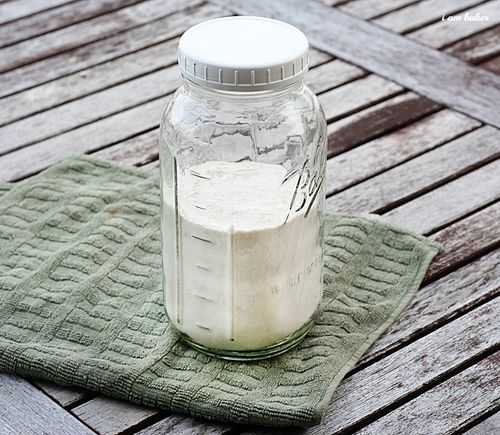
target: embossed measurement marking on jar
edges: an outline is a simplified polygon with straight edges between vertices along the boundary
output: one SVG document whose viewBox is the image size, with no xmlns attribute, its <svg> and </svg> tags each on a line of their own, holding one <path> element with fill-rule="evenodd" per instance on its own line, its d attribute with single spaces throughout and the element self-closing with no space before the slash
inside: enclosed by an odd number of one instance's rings
<svg viewBox="0 0 500 435">
<path fill-rule="evenodd" d="M 233 341 L 234 321 L 232 264 L 232 248 L 233 230 L 232 226 L 223 232 L 211 229 L 184 218 L 181 212 L 179 216 L 180 233 L 179 248 L 181 252 L 178 270 L 182 287 L 178 289 L 181 294 L 177 298 L 177 310 L 181 325 L 193 325 L 200 335 L 223 337 Z M 197 210 L 201 219 L 208 209 L 198 197 L 197 202 L 189 205 Z M 211 179 L 198 171 L 190 170 L 188 174 L 202 182 Z"/>
</svg>

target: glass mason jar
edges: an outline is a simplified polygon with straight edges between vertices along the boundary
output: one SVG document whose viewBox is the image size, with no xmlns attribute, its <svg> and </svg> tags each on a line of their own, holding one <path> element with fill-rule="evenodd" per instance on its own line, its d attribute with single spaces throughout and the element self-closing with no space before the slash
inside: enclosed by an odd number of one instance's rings
<svg viewBox="0 0 500 435">
<path fill-rule="evenodd" d="M 304 83 L 304 75 L 307 70 L 308 44 L 304 34 L 294 27 L 278 21 L 256 17 L 230 17 L 207 21 L 188 30 L 181 39 L 178 53 L 183 82 L 164 111 L 161 122 L 160 150 L 162 199 L 162 246 L 165 304 L 169 320 L 186 342 L 196 349 L 225 359 L 242 360 L 260 359 L 280 354 L 299 343 L 312 326 L 322 295 L 322 242 L 326 153 L 326 124 L 323 112 L 315 95 Z"/>
</svg>

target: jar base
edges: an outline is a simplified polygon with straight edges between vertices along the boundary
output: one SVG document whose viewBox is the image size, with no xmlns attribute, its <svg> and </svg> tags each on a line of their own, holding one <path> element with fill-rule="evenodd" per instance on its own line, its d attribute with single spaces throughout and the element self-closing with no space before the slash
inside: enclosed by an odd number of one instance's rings
<svg viewBox="0 0 500 435">
<path fill-rule="evenodd" d="M 314 320 L 311 319 L 298 330 L 294 333 L 277 343 L 266 347 L 254 350 L 234 350 L 212 349 L 195 342 L 188 336 L 179 332 L 181 339 L 188 345 L 194 349 L 207 355 L 221 359 L 231 361 L 240 361 L 240 362 L 261 360 L 271 358 L 280 355 L 297 346 L 305 337 L 314 325 Z"/>
</svg>

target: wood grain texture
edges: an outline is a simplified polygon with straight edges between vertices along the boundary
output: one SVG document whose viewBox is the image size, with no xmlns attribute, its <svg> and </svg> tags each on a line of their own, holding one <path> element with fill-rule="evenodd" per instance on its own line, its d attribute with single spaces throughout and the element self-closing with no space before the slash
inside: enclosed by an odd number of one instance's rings
<svg viewBox="0 0 500 435">
<path fill-rule="evenodd" d="M 2 110 L 0 114 L 0 124 L 10 123 L 18 119 L 71 101 L 152 72 L 176 63 L 176 53 L 178 41 L 177 38 L 119 58 L 49 82 L 2 99 Z"/>
<path fill-rule="evenodd" d="M 462 22 L 439 21 L 436 23 L 411 33 L 408 36 L 413 39 L 429 46 L 436 48 L 441 48 L 474 34 L 480 31 L 494 26 L 500 22 L 500 15 L 497 10 L 500 10 L 500 0 L 494 0 L 470 9 L 466 12 L 470 15 L 478 14 L 482 16 L 487 16 L 488 20 L 482 20 Z"/>
<path fill-rule="evenodd" d="M 181 80 L 177 66 L 174 66 L 134 79 L 113 87 L 76 100 L 10 124 L 0 129 L 0 155 L 60 134 L 74 129 L 82 125 L 88 124 L 111 115 L 164 96 L 175 91 Z M 159 121 L 159 113 L 156 120 Z"/>
<path fill-rule="evenodd" d="M 175 64 L 177 60 L 176 52 L 179 39 L 170 40 L 84 70 L 40 85 L 22 92 L 6 97 L 2 101 L 2 111 L 0 111 L 0 125 L 12 122 L 18 119 L 88 95 L 110 87 Z M 350 77 L 354 78 L 358 69 L 340 61 L 335 61 L 335 67 L 329 69 L 331 73 L 339 74 L 342 78 L 335 76 L 336 83 L 348 81 Z M 317 65 L 332 59 L 328 54 L 312 49 L 310 53 L 311 69 Z M 319 82 L 316 88 L 320 89 L 331 81 L 334 77 L 330 76 L 324 79 L 323 84 Z M 158 90 L 159 94 L 164 90 L 164 86 L 160 85 Z M 311 70 L 308 74 L 313 74 L 315 70 Z"/>
<path fill-rule="evenodd" d="M 486 62 L 481 65 L 481 67 L 487 70 L 496 74 L 500 75 L 500 56 L 497 57 Z"/>
<path fill-rule="evenodd" d="M 325 63 L 322 65 L 309 71 L 308 72 L 305 79 L 306 84 L 316 93 L 320 93 L 366 75 L 367 73 L 355 66 L 337 59 L 333 61 Z"/>
<path fill-rule="evenodd" d="M 465 263 L 476 254 L 496 247 L 500 245 L 500 202 L 497 202 L 443 229 L 432 235 L 432 239 L 445 246 L 445 251 L 440 253 L 433 261 L 427 273 L 428 279 L 437 275 L 445 273 L 450 267 Z"/>
<path fill-rule="evenodd" d="M 10 1 L 0 5 L 0 24 L 19 19 L 23 17 L 31 15 L 47 9 L 56 7 L 69 2 L 72 0 L 16 0 L 14 1 Z"/>
<path fill-rule="evenodd" d="M 325 115 L 328 121 L 332 121 L 348 114 L 369 106 L 384 99 L 402 92 L 402 88 L 398 85 L 374 75 L 359 79 L 320 95 L 319 100 L 324 109 Z"/>
<path fill-rule="evenodd" d="M 318 434 L 323 428 L 332 435 L 341 430 L 345 430 L 371 415 L 384 410 L 388 406 L 446 376 L 446 373 L 473 359 L 484 352 L 493 349 L 500 341 L 500 330 L 494 324 L 494 319 L 500 315 L 500 298 L 487 303 L 405 347 L 346 379 L 335 392 L 327 414 L 321 428 L 312 428 L 307 434 Z"/>
<path fill-rule="evenodd" d="M 213 425 L 190 418 L 179 416 L 168 416 L 162 420 L 136 433 L 136 435 L 163 435 L 167 434 L 172 435 L 195 435 L 199 434 L 208 435 L 222 435 L 232 433 L 235 431 L 228 426 L 220 424 L 213 424 Z"/>
<path fill-rule="evenodd" d="M 229 0 L 223 2 L 225 6 L 240 13 L 265 15 L 287 21 L 303 29 L 313 45 L 343 59 L 376 73 L 416 92 L 487 123 L 500 127 L 500 113 L 497 109 L 500 98 L 500 78 L 487 72 L 475 69 L 458 59 L 436 51 L 374 25 L 315 2 L 304 3 L 299 0 L 265 2 L 261 0 Z M 489 9 L 481 12 L 494 14 L 500 0 L 495 0 L 487 4 Z M 411 59 L 411 62 L 401 62 L 401 59 Z"/>
<path fill-rule="evenodd" d="M 57 405 L 39 390 L 26 381 L 16 376 L 5 374 L 0 374 L 0 430 L 3 435 L 21 435 L 60 434 L 85 435 L 94 435 L 96 434 L 65 410 Z"/>
<path fill-rule="evenodd" d="M 191 7 L 201 4 L 200 0 L 171 0 L 167 2 L 163 0 L 148 0 L 141 3 L 58 30 L 13 45 L 0 50 L 0 72 L 5 72 L 26 64 L 32 63 L 57 54 L 106 37 L 118 32 L 122 32 L 169 15 L 182 9 Z"/>
<path fill-rule="evenodd" d="M 440 19 L 444 16 L 447 16 L 482 2 L 484 0 L 424 0 L 383 16 L 374 20 L 375 23 L 383 27 L 399 33 L 404 33 L 416 29 Z"/>
<path fill-rule="evenodd" d="M 419 156 L 401 165 L 388 170 L 337 194 L 327 199 L 327 209 L 332 212 L 357 214 L 367 212 L 379 212 L 393 207 L 399 203 L 444 183 L 460 174 L 473 170 L 478 166 L 500 157 L 500 131 L 494 128 L 486 126 L 469 133 Z M 500 172 L 495 178 L 500 188 Z M 459 197 L 454 200 L 463 200 Z M 402 225 L 407 226 L 405 221 Z"/>
<path fill-rule="evenodd" d="M 77 388 L 73 387 L 66 387 L 51 383 L 43 381 L 36 381 L 35 385 L 54 400 L 60 405 L 65 408 L 70 407 L 79 402 L 87 398 L 91 397 L 91 393 L 82 389 Z"/>
<path fill-rule="evenodd" d="M 199 7 L 178 12 L 150 23 L 146 26 L 141 26 L 80 47 L 16 69 L 3 74 L 0 83 L 0 97 L 12 94 L 88 68 L 173 38 L 179 35 L 189 27 L 202 21 L 229 14 L 228 12 L 214 5 L 207 4 Z"/>
<path fill-rule="evenodd" d="M 463 365 L 472 363 L 479 356 L 494 349 L 500 340 L 500 331 L 490 322 L 500 314 L 500 298 L 485 304 L 401 349 L 344 379 L 334 394 L 322 423 L 305 431 L 296 431 L 302 435 L 330 435 L 352 433 L 367 419 L 376 417 L 407 398 L 420 392 L 450 376 Z M 243 432 L 245 435 L 268 434 L 277 434 L 272 430 L 255 429 Z M 387 433 L 379 427 L 378 435 Z M 482 403 L 490 401 L 486 398 Z"/>
<path fill-rule="evenodd" d="M 328 125 L 328 152 L 329 156 L 337 155 L 363 143 L 373 138 L 380 136 L 385 133 L 395 130 L 420 118 L 436 111 L 441 107 L 438 104 L 412 93 L 407 93 L 387 99 L 387 100 L 355 113 L 345 118 Z"/>
<path fill-rule="evenodd" d="M 500 431 L 500 410 L 493 415 L 472 428 L 465 433 L 468 435 L 497 435 Z"/>
<path fill-rule="evenodd" d="M 108 398 L 98 397 L 74 408 L 72 412 L 88 426 L 101 435 L 116 435 L 127 429 L 132 428 L 144 420 L 157 414 L 159 412 L 151 408 L 141 407 L 130 403 Z"/>
<path fill-rule="evenodd" d="M 21 149 L 3 156 L 0 160 L 0 178 L 4 181 L 17 179 L 34 173 L 41 170 L 54 163 L 66 158 L 70 155 L 88 153 L 128 139 L 143 132 L 149 131 L 158 125 L 161 113 L 168 100 L 164 97 L 144 104 L 72 130 L 62 135 L 57 136 L 39 143 L 35 146 Z"/>
<path fill-rule="evenodd" d="M 100 92 L 6 126 L 1 129 L 0 152 L 14 151 L 6 154 L 0 159 L 0 179 L 5 181 L 19 178 L 30 174 L 75 153 L 88 153 L 128 139 L 158 126 L 162 109 L 166 104 L 166 98 L 162 98 L 163 89 L 167 87 L 164 70 L 154 73 Z M 320 96 L 327 116 L 338 118 L 360 107 L 364 107 L 394 93 L 399 92 L 400 87 L 375 76 L 369 76 L 334 89 L 325 93 Z M 48 134 L 53 136 L 29 147 L 19 148 L 30 144 Z M 174 89 L 179 73 L 175 72 L 170 90 Z M 145 97 L 153 101 L 138 105 Z M 335 74 L 327 76 L 335 80 Z M 36 129 L 26 127 L 37 125 Z M 168 70 L 175 71 L 174 66 Z"/>
<path fill-rule="evenodd" d="M 495 251 L 476 260 L 434 282 L 421 288 L 413 300 L 400 317 L 374 344 L 372 348 L 365 354 L 359 364 L 364 365 L 401 347 L 421 336 L 442 326 L 443 324 L 486 301 L 500 295 L 500 250 Z M 459 240 L 458 234 L 455 238 L 450 236 L 444 244 L 444 248 L 448 253 Z M 477 233 L 472 229 L 467 234 L 472 237 Z"/>
<path fill-rule="evenodd" d="M 134 165 L 141 166 L 150 162 L 158 158 L 159 150 L 158 140 L 159 136 L 159 128 L 154 128 L 154 129 L 125 141 L 98 151 L 92 154 L 97 158 L 99 158 L 112 161 L 121 165 Z"/>
<path fill-rule="evenodd" d="M 356 433 L 362 435 L 395 434 L 410 433 L 418 435 L 459 433 L 473 421 L 486 412 L 500 409 L 500 373 L 498 369 L 500 365 L 500 351 L 483 359 L 460 373 L 405 404 L 389 414 Z M 488 432 L 479 432 L 478 435 L 486 435 Z"/>
<path fill-rule="evenodd" d="M 111 1 L 93 0 L 87 0 L 74 4 L 70 3 L 35 15 L 0 26 L 0 47 L 8 45 L 28 39 L 93 17 L 136 3 L 141 0 L 115 0 Z"/>
<path fill-rule="evenodd" d="M 394 224 L 399 225 L 417 232 L 426 234 L 442 227 L 480 208 L 500 199 L 500 160 L 497 160 L 438 188 L 385 214 L 383 218 Z"/>
<path fill-rule="evenodd" d="M 497 55 L 500 54 L 500 25 L 497 26 L 460 41 L 448 47 L 445 51 L 464 60 L 475 64 L 480 63 Z"/>
<path fill-rule="evenodd" d="M 413 123 L 404 128 L 392 132 L 332 158 L 327 161 L 327 179 L 328 193 L 333 194 L 350 186 L 391 168 L 466 133 L 480 125 L 477 121 L 449 110 L 443 110 Z"/>
<path fill-rule="evenodd" d="M 378 0 L 354 0 L 340 6 L 338 8 L 343 11 L 363 19 L 370 19 L 385 14 L 416 2 L 416 0 L 386 0 L 382 1 Z"/>
</svg>

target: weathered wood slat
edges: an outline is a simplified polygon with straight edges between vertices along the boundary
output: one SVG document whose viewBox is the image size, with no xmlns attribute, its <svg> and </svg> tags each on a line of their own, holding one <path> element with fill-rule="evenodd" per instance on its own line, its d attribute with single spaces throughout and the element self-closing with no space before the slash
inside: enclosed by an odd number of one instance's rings
<svg viewBox="0 0 500 435">
<path fill-rule="evenodd" d="M 449 110 L 443 110 L 420 120 L 404 128 L 364 144 L 358 147 L 328 160 L 327 167 L 328 192 L 332 194 L 375 175 L 394 166 L 419 155 L 478 127 L 480 123 L 470 118 Z"/>
<path fill-rule="evenodd" d="M 139 431 L 136 435 L 194 435 L 198 434 L 209 435 L 222 435 L 232 433 L 234 433 L 229 426 L 219 425 L 213 425 L 185 417 L 177 416 L 170 416 L 150 426 L 143 430 Z"/>
<path fill-rule="evenodd" d="M 16 1 L 11 1 L 4 4 L 0 4 L 0 24 L 19 19 L 23 17 L 31 15 L 47 9 L 56 7 L 63 4 L 72 1 L 70 0 L 18 0 Z"/>
<path fill-rule="evenodd" d="M 176 65 L 169 68 L 151 73 L 65 104 L 10 124 L 0 129 L 0 155 L 5 153 L 59 134 L 77 127 L 119 112 L 173 92 L 180 85 L 180 73 Z M 335 60 L 333 68 L 329 68 L 331 75 L 327 76 L 324 80 L 316 85 L 317 91 L 322 91 L 324 87 L 328 88 L 340 82 L 336 72 L 338 69 L 343 81 L 348 80 L 349 72 L 354 79 L 358 74 L 358 69 L 344 68 L 345 62 Z M 28 91 L 6 98 L 8 104 L 5 108 L 5 112 L 11 115 L 17 108 L 30 106 L 18 106 L 20 97 L 27 93 L 31 99 L 34 90 L 40 95 L 39 88 L 51 87 L 52 82 Z M 95 68 L 101 70 L 106 66 L 106 72 L 113 73 L 107 63 Z M 71 89 L 64 88 L 66 98 Z M 171 54 L 175 55 L 174 47 L 169 47 Z M 156 53 L 162 58 L 167 56 Z M 66 77 L 60 81 L 68 81 Z M 93 78 L 97 75 L 93 72 Z"/>
<path fill-rule="evenodd" d="M 395 406 L 410 395 L 417 394 L 433 383 L 437 383 L 448 376 L 465 364 L 469 363 L 482 354 L 495 348 L 500 341 L 500 330 L 491 323 L 496 316 L 500 315 L 500 300 L 497 299 L 487 303 L 390 355 L 345 379 L 336 390 L 328 407 L 328 411 L 321 424 L 299 433 L 306 435 L 353 433 L 355 428 L 368 418 L 376 417 L 390 406 Z M 256 430 L 245 432 L 245 435 L 255 434 L 277 434 L 273 431 Z M 380 427 L 378 434 L 386 434 Z M 442 433 L 430 431 L 425 433 Z M 398 433 L 408 433 L 407 430 Z"/>
<path fill-rule="evenodd" d="M 98 397 L 87 402 L 72 409 L 73 413 L 88 426 L 92 428 L 101 435 L 113 435 L 118 434 L 157 414 L 159 411 L 151 408 L 142 407 L 125 402 L 108 398 Z"/>
<path fill-rule="evenodd" d="M 500 362 L 500 351 L 482 360 L 455 376 L 428 391 L 356 433 L 362 435 L 394 434 L 411 433 L 417 435 L 461 433 L 470 423 L 489 411 L 499 410 L 500 406 L 500 373 L 498 369 Z M 478 435 L 486 435 L 487 432 L 479 432 Z"/>
<path fill-rule="evenodd" d="M 309 67 L 312 68 L 324 63 L 331 61 L 333 58 L 331 55 L 323 51 L 318 50 L 314 48 L 310 47 L 309 52 Z"/>
<path fill-rule="evenodd" d="M 138 406 L 130 403 L 102 397 L 97 397 L 73 409 L 72 412 L 88 426 L 97 432 L 102 435 L 116 435 L 121 433 L 126 430 L 129 431 L 133 430 L 135 426 L 147 424 L 148 419 L 157 418 L 162 414 L 160 410 Z M 139 432 L 142 435 L 149 435 L 170 434 L 174 435 L 189 434 L 204 434 L 221 435 L 230 429 L 229 425 L 217 424 L 212 424 L 184 416 L 174 415 L 170 415 Z"/>
<path fill-rule="evenodd" d="M 479 14 L 482 16 L 487 16 L 488 20 L 481 20 L 465 22 L 457 22 L 441 21 L 409 34 L 409 37 L 422 43 L 435 48 L 441 48 L 480 31 L 492 27 L 500 22 L 500 15 L 497 10 L 500 10 L 500 0 L 494 0 L 466 11 L 471 15 Z"/>
<path fill-rule="evenodd" d="M 385 214 L 384 218 L 393 223 L 413 230 L 420 233 L 428 233 L 444 226 L 500 198 L 500 160 L 497 160 L 432 191 Z M 425 215 L 421 215 L 424 209 Z"/>
<path fill-rule="evenodd" d="M 377 102 L 404 91 L 400 86 L 374 75 L 370 76 L 356 80 L 350 83 L 334 89 L 319 96 L 320 103 L 322 104 L 327 120 L 333 120 L 369 106 Z"/>
<path fill-rule="evenodd" d="M 225 6 L 240 13 L 265 15 L 284 20 L 296 25 L 305 31 L 313 45 L 334 55 L 378 74 L 414 91 L 485 122 L 500 127 L 500 111 L 497 110 L 500 99 L 500 77 L 472 67 L 457 59 L 369 23 L 343 13 L 333 8 L 329 8 L 317 2 L 303 2 L 299 0 L 276 0 L 272 2 L 265 2 L 261 0 L 229 0 L 222 2 Z M 495 0 L 486 4 L 483 13 L 489 12 L 493 16 L 500 0 Z M 411 59 L 411 61 L 400 61 L 403 59 Z"/>
<path fill-rule="evenodd" d="M 0 97 L 12 94 L 20 91 L 90 67 L 122 56 L 141 49 L 176 37 L 188 28 L 198 22 L 228 14 L 225 10 L 211 4 L 207 4 L 196 8 L 181 11 L 150 23 L 146 26 L 141 26 L 80 47 L 76 49 L 24 66 L 3 74 L 0 83 Z"/>
<path fill-rule="evenodd" d="M 476 426 L 466 432 L 467 435 L 497 435 L 500 431 L 500 409 L 495 414 L 480 423 Z"/>
<path fill-rule="evenodd" d="M 0 26 L 0 47 L 8 45 L 64 27 L 129 5 L 136 3 L 141 0 L 115 0 L 112 2 L 104 2 L 101 0 L 87 0 L 78 2 L 76 5 L 72 3 L 61 6 L 11 23 Z"/>
<path fill-rule="evenodd" d="M 378 212 L 395 206 L 397 203 L 431 189 L 462 173 L 468 172 L 483 164 L 500 156 L 500 130 L 487 126 L 476 130 L 435 149 L 354 186 L 335 195 L 327 200 L 328 210 L 340 213 L 349 213 Z M 495 178 L 500 189 L 500 171 Z M 463 201 L 463 196 L 455 199 Z"/>
<path fill-rule="evenodd" d="M 169 15 L 182 9 L 192 7 L 200 4 L 202 0 L 171 0 L 167 2 L 163 0 L 148 0 L 141 3 L 58 30 L 13 45 L 0 50 L 0 72 L 8 71 L 23 65 L 38 61 L 43 59 L 74 48 L 106 37 L 110 35 L 140 26 L 146 23 Z"/>
<path fill-rule="evenodd" d="M 159 130 L 158 128 L 154 128 L 153 130 L 106 148 L 105 148 L 92 154 L 97 158 L 106 159 L 122 165 L 142 165 L 150 162 L 158 158 L 159 148 L 158 144 Z"/>
<path fill-rule="evenodd" d="M 0 374 L 0 418 L 0 432 L 4 435 L 28 435 L 53 434 L 96 435 L 95 433 L 62 408 L 57 405 L 39 390 L 26 381 L 16 376 L 4 374 Z"/>
<path fill-rule="evenodd" d="M 488 61 L 481 65 L 484 68 L 496 74 L 500 75 L 500 56 L 497 57 Z"/>
<path fill-rule="evenodd" d="M 485 208 L 451 225 L 432 235 L 434 240 L 444 245 L 446 249 L 435 258 L 428 271 L 427 278 L 443 273 L 450 267 L 468 261 L 473 254 L 500 245 L 500 201 Z"/>
<path fill-rule="evenodd" d="M 315 93 L 319 93 L 346 83 L 356 78 L 359 78 L 367 74 L 361 69 L 355 66 L 337 59 L 331 62 L 324 63 L 324 64 L 307 72 L 306 82 Z"/>
<path fill-rule="evenodd" d="M 161 98 L 139 106 L 126 110 L 45 140 L 33 146 L 20 149 L 5 155 L 0 160 L 0 180 L 8 180 L 17 179 L 33 173 L 72 154 L 90 152 L 127 139 L 138 134 L 151 130 L 158 125 L 162 108 L 167 102 Z M 375 76 L 369 76 L 334 89 L 320 96 L 328 117 L 338 117 L 365 106 L 398 92 L 401 87 Z M 93 94 L 85 99 L 78 100 L 73 103 L 81 108 L 74 111 L 75 115 L 81 113 L 82 104 L 85 104 L 91 112 L 86 116 L 93 116 L 101 110 L 107 111 L 113 104 L 97 94 Z M 21 142 L 15 142 L 14 125 L 25 124 L 25 120 L 18 123 L 11 124 L 1 129 L 0 134 L 6 139 L 1 141 L 4 152 Z M 61 122 L 66 116 L 67 122 L 74 122 L 73 117 L 64 114 L 65 106 L 51 110 L 61 112 Z M 117 101 L 133 97 L 120 92 L 115 97 Z M 92 101 L 100 101 L 108 106 L 98 110 Z M 151 75 L 136 80 L 150 82 L 144 86 L 149 87 L 151 83 Z M 138 86 L 134 92 L 141 98 L 145 90 Z M 49 112 L 43 112 L 39 117 L 43 119 L 55 119 L 45 115 Z M 44 128 L 53 129 L 62 124 L 55 123 Z M 32 133 L 16 127 L 18 134 Z M 117 87 L 102 92 L 115 94 Z M 38 117 L 26 118 L 26 122 Z M 124 86 L 131 86 L 131 82 L 127 82 Z"/>
<path fill-rule="evenodd" d="M 367 141 L 383 134 L 401 127 L 438 110 L 440 106 L 436 103 L 423 97 L 418 96 L 412 93 L 405 93 L 405 94 L 394 97 L 363 110 L 357 112 L 341 120 L 332 123 L 328 125 L 328 151 L 330 156 L 339 154 Z"/>
<path fill-rule="evenodd" d="M 339 6 L 339 9 L 350 14 L 363 19 L 370 19 L 390 12 L 391 11 L 399 9 L 410 4 L 414 3 L 419 0 L 386 0 L 382 1 L 378 0 L 356 0 L 348 2 L 347 4 Z"/>
<path fill-rule="evenodd" d="M 88 96 L 68 103 L 8 125 L 0 129 L 0 155 L 22 147 L 57 135 L 92 122 L 171 93 L 180 85 L 180 76 L 177 66 L 149 74 Z"/>
<path fill-rule="evenodd" d="M 34 146 L 21 149 L 3 156 L 0 160 L 0 179 L 6 181 L 20 178 L 34 173 L 71 155 L 86 153 L 127 139 L 142 132 L 148 131 L 158 125 L 161 112 L 167 101 L 164 97 L 142 105 L 78 128 L 69 132 L 41 142 Z"/>
<path fill-rule="evenodd" d="M 177 59 L 176 54 L 178 42 L 176 38 L 90 68 L 61 78 L 4 98 L 2 102 L 2 111 L 0 111 L 0 125 L 11 122 L 15 120 L 87 95 L 151 72 L 175 64 Z M 334 83 L 338 84 L 349 80 L 349 76 L 353 78 L 357 76 L 359 69 L 341 61 L 335 61 L 335 68 L 329 68 L 328 72 L 336 74 Z M 312 49 L 310 53 L 311 69 L 317 65 L 332 59 L 328 54 Z M 324 81 L 328 85 L 333 77 L 327 77 Z M 323 86 L 320 82 L 316 86 L 319 90 Z M 163 86 L 159 86 L 158 92 L 163 91 Z M 313 79 L 319 78 L 316 73 Z M 313 69 L 308 74 L 313 74 Z"/>
<path fill-rule="evenodd" d="M 384 356 L 398 348 L 402 347 L 416 338 L 436 329 L 443 324 L 487 300 L 500 295 L 500 250 L 495 251 L 476 260 L 432 283 L 421 288 L 407 309 L 405 309 L 399 319 L 373 345 L 360 362 L 361 365 L 365 365 L 374 360 Z M 449 236 L 443 244 L 447 253 L 453 250 L 453 246 L 459 242 L 459 236 Z M 470 239 L 477 233 L 473 230 L 465 232 Z M 482 245 L 477 244 L 470 249 L 466 249 L 469 254 Z M 454 264 L 454 259 L 450 259 L 450 265 Z M 483 228 L 487 228 L 488 222 L 484 223 Z M 446 268 L 441 263 L 441 269 Z"/>
<path fill-rule="evenodd" d="M 399 33 L 403 33 L 414 30 L 439 19 L 443 16 L 447 16 L 482 2 L 484 0 L 425 0 L 383 16 L 374 20 L 374 22 L 383 27 Z"/>
<path fill-rule="evenodd" d="M 76 403 L 87 398 L 91 396 L 91 393 L 82 389 L 70 387 L 65 387 L 55 384 L 43 381 L 36 381 L 35 385 L 43 391 L 53 399 L 60 405 L 65 408 L 70 407 Z"/>
<path fill-rule="evenodd" d="M 29 115 L 64 103 L 73 100 L 151 72 L 175 64 L 178 39 L 175 39 L 144 49 L 134 53 L 58 79 L 2 99 L 2 110 L 0 114 L 0 124 L 4 124 Z"/>
<path fill-rule="evenodd" d="M 490 29 L 479 33 L 469 38 L 460 41 L 448 47 L 445 51 L 464 60 L 475 64 L 480 63 L 500 53 L 500 24 Z"/>
</svg>

